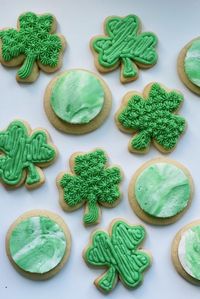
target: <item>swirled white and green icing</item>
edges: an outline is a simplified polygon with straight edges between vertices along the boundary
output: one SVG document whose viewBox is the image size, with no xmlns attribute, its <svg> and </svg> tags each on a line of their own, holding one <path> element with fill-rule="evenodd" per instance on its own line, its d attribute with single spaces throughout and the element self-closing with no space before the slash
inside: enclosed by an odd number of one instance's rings
<svg viewBox="0 0 200 299">
<path fill-rule="evenodd" d="M 96 76 L 91 73 L 87 71 L 81 70 L 70 70 L 59 76 L 52 88 L 51 94 L 50 101 L 51 106 L 55 114 L 62 120 L 71 124 L 87 124 L 97 116 L 101 111 L 103 107 L 104 103 L 104 89 L 100 81 Z"/>
<path fill-rule="evenodd" d="M 184 68 L 187 78 L 195 85 L 199 87 L 200 87 L 200 38 L 195 40 L 194 40 L 188 49 L 185 56 L 184 63 Z"/>
<path fill-rule="evenodd" d="M 189 275 L 198 280 L 200 280 L 200 224 L 196 225 L 195 225 L 187 230 L 183 233 L 182 233 L 178 248 L 178 257 L 181 264 L 183 268 Z"/>
<path fill-rule="evenodd" d="M 60 226 L 53 220 L 48 217 L 44 216 L 34 216 L 26 219 L 21 222 L 15 227 L 11 233 L 9 241 L 9 249 L 11 257 L 18 267 L 25 271 L 30 273 L 34 273 L 43 274 L 53 269 L 60 263 L 64 256 L 66 251 L 67 244 L 67 240 L 64 232 Z"/>
<path fill-rule="evenodd" d="M 190 198 L 191 193 L 191 189 L 189 179 L 183 171 L 182 169 L 173 164 L 162 162 L 152 164 L 144 169 L 137 178 L 135 184 L 135 197 L 141 209 L 148 214 L 155 217 L 163 218 L 172 217 L 176 215 L 184 209 L 187 205 Z"/>
</svg>

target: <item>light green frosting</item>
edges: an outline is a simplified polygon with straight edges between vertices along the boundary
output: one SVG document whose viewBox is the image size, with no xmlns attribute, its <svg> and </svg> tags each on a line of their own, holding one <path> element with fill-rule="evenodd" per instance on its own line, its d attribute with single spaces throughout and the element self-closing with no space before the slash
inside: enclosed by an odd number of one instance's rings
<svg viewBox="0 0 200 299">
<path fill-rule="evenodd" d="M 184 63 L 185 72 L 189 80 L 195 85 L 200 87 L 200 39 L 194 41 L 187 51 L 185 58 Z"/>
<path fill-rule="evenodd" d="M 84 124 L 88 123 L 92 120 L 99 114 L 102 109 L 104 102 L 104 96 L 105 96 L 103 87 L 101 84 L 99 79 L 91 73 L 83 70 L 72 70 L 65 73 L 59 77 L 53 87 L 50 100 L 51 106 L 56 115 L 61 119 L 69 123 L 74 124 Z"/>
<path fill-rule="evenodd" d="M 178 256 L 181 264 L 184 269 L 188 274 L 197 279 L 200 280 L 200 225 L 196 225 L 183 233 L 181 239 L 179 243 L 178 252 Z"/>
<path fill-rule="evenodd" d="M 185 173 L 181 169 L 174 165 L 169 163 L 160 162 L 151 165 L 144 170 L 138 177 L 135 184 L 135 190 L 134 190 L 137 202 L 140 206 L 146 213 L 155 217 L 165 218 L 174 216 L 183 210 L 187 206 L 190 196 L 191 190 L 189 180 Z"/>
<path fill-rule="evenodd" d="M 9 242 L 9 247 L 11 256 L 14 261 L 19 267 L 25 271 L 32 273 L 38 273 L 43 274 L 51 270 L 57 266 L 61 261 L 64 255 L 66 250 L 67 242 L 65 235 L 61 227 L 55 222 L 51 219 L 47 217 L 43 216 L 35 216 L 27 219 L 19 223 L 14 229 L 11 234 Z"/>
</svg>

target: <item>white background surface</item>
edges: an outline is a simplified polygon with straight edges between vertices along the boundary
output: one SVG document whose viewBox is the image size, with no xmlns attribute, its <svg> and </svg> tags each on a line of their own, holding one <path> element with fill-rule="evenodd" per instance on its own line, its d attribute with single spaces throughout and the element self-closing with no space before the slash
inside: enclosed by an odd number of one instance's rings
<svg viewBox="0 0 200 299">
<path fill-rule="evenodd" d="M 109 85 L 113 94 L 113 107 L 109 119 L 95 132 L 81 136 L 71 136 L 60 133 L 49 123 L 43 109 L 43 97 L 45 88 L 48 83 L 56 74 L 48 75 L 41 73 L 37 81 L 31 85 L 18 84 L 15 80 L 16 70 L 0 67 L 0 128 L 4 128 L 15 118 L 27 120 L 33 128 L 43 127 L 48 130 L 59 151 L 59 157 L 55 164 L 45 170 L 46 182 L 41 188 L 33 191 L 28 191 L 23 187 L 13 191 L 8 191 L 0 185 L 0 299 L 47 299 L 63 298 L 77 299 L 93 298 L 97 299 L 104 297 L 93 285 L 93 280 L 103 271 L 99 269 L 91 269 L 86 266 L 81 255 L 83 249 L 88 242 L 90 232 L 95 228 L 84 228 L 82 224 L 82 209 L 69 213 L 63 212 L 58 203 L 58 193 L 55 183 L 55 178 L 58 173 L 66 168 L 69 156 L 76 151 L 89 151 L 95 147 L 102 147 L 108 152 L 111 164 L 119 164 L 124 169 L 125 177 L 122 185 L 123 193 L 123 200 L 115 209 L 103 209 L 102 220 L 98 227 L 106 228 L 113 218 L 122 217 L 133 223 L 141 222 L 133 213 L 128 203 L 127 194 L 128 182 L 135 171 L 143 162 L 160 155 L 153 147 L 150 152 L 142 157 L 128 153 L 127 147 L 130 136 L 122 133 L 115 126 L 113 116 L 120 104 L 123 95 L 128 91 L 133 90 L 142 91 L 145 85 L 152 81 L 161 82 L 170 88 L 176 88 L 184 93 L 185 101 L 180 113 L 188 120 L 188 128 L 186 133 L 180 141 L 177 148 L 169 157 L 176 159 L 186 165 L 192 173 L 195 185 L 195 194 L 191 208 L 187 212 L 177 223 L 166 227 L 156 227 L 145 224 L 148 234 L 144 247 L 152 252 L 154 259 L 152 266 L 145 275 L 143 285 L 132 291 L 125 289 L 120 282 L 114 291 L 110 294 L 108 298 L 157 299 L 173 299 L 177 298 L 188 299 L 199 299 L 199 288 L 190 284 L 177 274 L 171 262 L 170 255 L 171 242 L 176 232 L 184 225 L 200 217 L 199 152 L 200 138 L 199 130 L 200 126 L 200 99 L 189 91 L 179 80 L 176 70 L 176 61 L 178 53 L 183 46 L 189 41 L 200 34 L 200 21 L 199 17 L 200 1 L 196 0 L 185 1 L 185 0 L 152 1 L 116 0 L 55 0 L 0 0 L 0 27 L 16 27 L 17 17 L 23 12 L 28 10 L 38 13 L 51 12 L 55 15 L 59 23 L 58 30 L 65 36 L 68 42 L 68 47 L 64 57 L 64 62 L 62 70 L 80 67 L 95 71 L 92 55 L 89 48 L 89 41 L 92 36 L 104 33 L 102 26 L 104 18 L 110 15 L 124 16 L 131 13 L 138 15 L 141 19 L 143 24 L 143 30 L 155 32 L 159 39 L 158 51 L 159 60 L 156 66 L 146 71 L 141 71 L 139 79 L 135 82 L 123 86 L 119 81 L 119 69 L 102 77 Z M 70 228 L 73 240 L 71 253 L 68 263 L 60 273 L 51 280 L 43 282 L 37 282 L 26 279 L 18 274 L 10 264 L 6 256 L 4 245 L 6 232 L 10 224 L 22 213 L 35 208 L 42 208 L 56 212 L 64 218 Z"/>
</svg>

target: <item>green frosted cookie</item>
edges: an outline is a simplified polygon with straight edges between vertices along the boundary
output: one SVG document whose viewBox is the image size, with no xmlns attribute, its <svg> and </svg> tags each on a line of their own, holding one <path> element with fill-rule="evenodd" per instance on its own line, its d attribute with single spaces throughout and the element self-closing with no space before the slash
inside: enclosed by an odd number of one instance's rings
<svg viewBox="0 0 200 299">
<path fill-rule="evenodd" d="M 183 213 L 189 205 L 192 197 L 193 186 L 192 179 L 187 169 L 182 165 L 175 161 L 162 158 L 158 158 L 145 163 L 139 168 L 131 180 L 129 188 L 129 197 L 130 203 L 133 209 L 139 217 L 148 222 L 154 224 L 167 224 L 176 221 Z"/>
<path fill-rule="evenodd" d="M 110 225 L 108 233 L 104 231 L 100 230 L 95 231 L 91 236 L 90 243 L 84 251 L 83 256 L 86 263 L 90 266 L 101 268 L 106 268 L 106 272 L 105 272 L 95 280 L 95 284 L 98 289 L 106 293 L 107 293 L 113 290 L 119 279 L 125 287 L 134 288 L 141 284 L 143 280 L 143 274 L 151 264 L 151 256 L 146 251 L 144 252 L 140 249 L 139 249 L 146 235 L 146 232 L 143 226 L 139 225 L 129 225 L 124 220 L 116 219 Z"/>
<path fill-rule="evenodd" d="M 152 143 L 160 152 L 168 153 L 174 150 L 178 142 L 180 137 L 186 129 L 186 122 L 184 118 L 176 113 L 180 108 L 183 102 L 183 96 L 178 90 L 169 90 L 161 84 L 154 82 L 156 83 L 151 83 L 146 86 L 142 94 L 135 92 L 128 92 L 123 99 L 121 105 L 116 114 L 115 117 L 116 124 L 121 131 L 133 134 L 133 138 L 130 140 L 128 148 L 130 152 L 143 154 L 148 152 Z"/>
<path fill-rule="evenodd" d="M 172 258 L 174 265 L 176 269 L 179 273 L 181 275 L 191 283 L 200 285 L 200 221 L 197 220 L 183 227 L 176 235 L 173 241 L 172 246 Z"/>
<path fill-rule="evenodd" d="M 10 67 L 15 67 L 21 65 L 21 66 L 17 73 L 16 79 L 21 82 L 32 82 L 36 80 L 39 74 L 39 69 L 49 73 L 51 73 L 57 70 L 61 67 L 62 57 L 65 47 L 65 39 L 63 36 L 55 34 L 56 28 L 56 20 L 54 16 L 50 14 L 37 15 L 32 12 L 26 12 L 19 16 L 17 24 L 17 29 L 8 29 L 6 28 L 0 31 L 0 39 L 1 43 L 0 52 L 0 62 L 4 65 Z"/>
<path fill-rule="evenodd" d="M 76 153 L 71 156 L 70 163 L 71 172 L 67 173 L 63 172 L 58 175 L 57 180 L 57 185 L 59 192 L 60 203 L 62 208 L 67 211 L 73 211 L 85 205 L 85 211 L 83 219 L 83 223 L 86 225 L 92 225 L 98 223 L 100 220 L 101 214 L 100 205 L 107 207 L 114 207 L 119 203 L 120 193 L 119 185 L 122 179 L 122 173 L 119 167 L 107 167 L 108 159 L 104 151 L 100 149 L 97 149 L 87 154 L 80 153 Z"/>
<path fill-rule="evenodd" d="M 155 48 L 157 44 L 157 38 L 155 34 L 151 32 L 141 32 L 141 24 L 139 18 L 135 15 L 129 15 L 125 17 L 112 16 L 105 19 L 104 27 L 105 36 L 97 36 L 92 39 L 90 45 L 95 58 L 95 65 L 100 72 L 109 72 L 121 66 L 121 72 L 120 79 L 122 83 L 129 82 L 137 79 L 138 75 L 138 68 L 151 68 L 157 61 L 157 54 Z"/>
<path fill-rule="evenodd" d="M 25 214 L 18 218 L 10 228 L 7 235 L 7 242 L 6 246 L 8 255 L 11 261 L 14 265 L 22 274 L 26 275 L 30 278 L 37 279 L 46 279 L 57 273 L 67 260 L 71 245 L 70 234 L 63 220 L 57 215 L 44 211 L 33 211 Z"/>
<path fill-rule="evenodd" d="M 44 105 L 46 113 L 49 119 L 56 128 L 66 133 L 81 134 L 94 130 L 101 125 L 109 113 L 111 106 L 111 94 L 105 82 L 100 77 L 93 73 L 82 69 L 75 69 L 64 72 L 52 80 L 47 87 L 45 94 Z"/>
<path fill-rule="evenodd" d="M 199 95 L 200 95 L 200 37 L 197 37 L 184 46 L 180 53 L 178 57 L 178 62 L 177 67 L 180 78 L 185 85 L 192 91 Z"/>
<path fill-rule="evenodd" d="M 50 138 L 46 130 L 40 128 L 38 129 L 32 130 L 26 122 L 18 120 L 13 120 L 9 125 L 6 130 L 0 131 L 0 179 L 3 184 L 9 187 L 18 187 L 24 183 L 27 188 L 32 189 L 40 186 L 45 180 L 45 178 L 41 168 L 46 167 L 54 162 L 55 158 L 56 160 L 57 152 L 55 146 L 51 143 Z"/>
</svg>

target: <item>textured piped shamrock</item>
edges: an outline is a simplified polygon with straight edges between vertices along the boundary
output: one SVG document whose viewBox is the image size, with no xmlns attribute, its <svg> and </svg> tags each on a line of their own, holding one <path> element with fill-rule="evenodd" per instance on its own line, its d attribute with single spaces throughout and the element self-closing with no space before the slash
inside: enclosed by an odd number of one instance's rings
<svg viewBox="0 0 200 299">
<path fill-rule="evenodd" d="M 119 186 L 117 185 L 122 181 L 122 176 L 119 167 L 106 168 L 107 158 L 103 150 L 98 149 L 94 151 L 86 154 L 73 154 L 70 160 L 70 164 L 72 173 L 61 173 L 57 179 L 57 184 L 60 194 L 60 202 L 63 209 L 68 211 L 72 211 L 84 205 L 85 205 L 85 214 L 83 218 L 84 225 L 89 225 L 98 223 L 100 216 L 100 205 L 107 207 L 112 207 L 118 204 L 120 196 Z"/>
<path fill-rule="evenodd" d="M 3 152 L 0 156 L 0 178 L 5 185 L 16 187 L 20 185 L 25 181 L 25 185 L 29 188 L 33 188 L 39 185 L 44 182 L 44 176 L 40 168 L 47 166 L 52 163 L 56 156 L 56 151 L 52 145 L 48 141 L 49 138 L 47 132 L 40 129 L 36 130 L 32 132 L 30 130 L 23 122 L 16 120 L 11 123 L 5 131 L 0 132 L 0 152 Z"/>
<path fill-rule="evenodd" d="M 64 50 L 65 44 L 65 40 L 63 36 L 54 34 L 56 27 L 56 19 L 50 14 L 46 14 L 39 16 L 31 12 L 28 12 L 21 15 L 18 20 L 17 26 L 17 30 L 13 29 L 4 29 L 0 31 L 0 39 L 2 43 L 0 51 L 1 62 L 6 66 L 15 66 L 22 65 L 17 74 L 17 79 L 20 81 L 28 80 L 30 82 L 34 81 L 38 75 L 38 67 L 47 72 L 55 72 L 60 66 L 61 56 Z"/>
<path fill-rule="evenodd" d="M 137 247 L 140 246 L 145 237 L 145 231 L 143 227 L 139 225 L 135 226 L 131 226 L 121 220 L 112 221 L 109 231 L 110 235 L 103 231 L 99 230 L 92 234 L 91 243 L 86 249 L 83 256 L 87 264 L 100 268 L 104 267 L 108 269 L 105 273 L 95 280 L 95 284 L 100 291 L 109 292 L 117 285 L 118 277 L 126 287 L 133 288 L 137 286 L 142 282 L 143 278 L 142 272 L 146 270 L 151 265 L 151 259 L 149 255 L 141 250 L 138 250 Z"/>
<path fill-rule="evenodd" d="M 143 96 L 133 92 L 126 95 L 123 100 L 122 105 L 116 115 L 116 123 L 119 129 L 128 133 L 136 133 L 129 144 L 129 150 L 132 152 L 144 153 L 148 151 L 150 146 L 151 141 L 161 152 L 171 152 L 175 147 L 181 134 L 184 132 L 186 126 L 186 122 L 184 118 L 175 114 L 180 107 L 183 101 L 183 95 L 176 90 L 168 91 L 158 83 L 153 83 L 148 85 L 147 85 L 144 91 Z"/>
<path fill-rule="evenodd" d="M 157 37 L 153 33 L 149 32 L 140 33 L 141 24 L 139 18 L 134 15 L 130 15 L 123 18 L 117 17 L 109 17 L 105 20 L 105 24 L 104 28 L 106 37 L 102 36 L 94 37 L 91 42 L 91 48 L 95 55 L 95 63 L 98 70 L 102 72 L 108 72 L 114 70 L 121 64 L 121 75 L 120 79 L 122 83 L 135 80 L 138 76 L 138 67 L 143 68 L 151 68 L 157 61 L 157 54 L 155 50 L 155 47 L 157 43 Z"/>
</svg>

